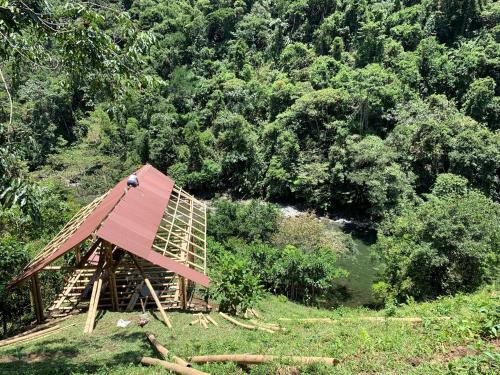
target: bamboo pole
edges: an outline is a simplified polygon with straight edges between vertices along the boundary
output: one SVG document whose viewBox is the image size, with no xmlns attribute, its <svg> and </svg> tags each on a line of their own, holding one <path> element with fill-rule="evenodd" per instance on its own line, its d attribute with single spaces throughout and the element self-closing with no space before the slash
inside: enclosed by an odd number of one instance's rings
<svg viewBox="0 0 500 375">
<path fill-rule="evenodd" d="M 92 310 L 95 298 L 95 295 L 97 291 L 97 281 L 96 279 L 93 283 L 93 285 L 91 297 L 89 303 L 89 307 L 88 309 L 86 323 L 84 329 L 84 333 L 86 333 L 88 332 L 88 328 L 90 324 L 91 314 L 92 316 Z"/>
<path fill-rule="evenodd" d="M 200 371 L 190 367 L 186 367 L 175 363 L 168 362 L 164 360 L 161 360 L 149 357 L 141 357 L 141 363 L 145 365 L 158 365 L 164 367 L 164 368 L 177 374 L 186 375 L 210 375 L 210 374 Z"/>
<path fill-rule="evenodd" d="M 36 315 L 37 323 L 39 323 L 43 322 L 44 318 L 43 311 L 43 304 L 41 295 L 41 291 L 39 279 L 37 272 L 31 276 L 31 282 L 32 280 L 31 286 L 32 298 L 35 315 Z"/>
<path fill-rule="evenodd" d="M 112 244 L 106 241 L 105 246 L 106 267 L 108 271 L 108 284 L 111 298 L 112 310 L 115 311 L 119 311 L 119 305 L 117 287 L 116 281 L 115 272 L 113 265 Z"/>
<path fill-rule="evenodd" d="M 60 327 L 56 329 L 49 332 L 43 332 L 43 334 L 33 337 L 32 337 L 27 338 L 23 337 L 23 340 L 17 341 L 17 342 L 5 345 L 6 346 L 10 345 L 23 344 L 31 343 L 32 342 L 41 339 L 43 339 L 53 334 L 59 333 L 63 330 L 69 327 L 77 325 L 74 323 L 63 327 Z"/>
<path fill-rule="evenodd" d="M 55 319 L 46 323 L 37 326 L 29 330 L 23 332 L 17 335 L 13 336 L 10 337 L 0 341 L 0 347 L 5 341 L 23 337 L 24 337 L 32 333 L 34 333 L 46 328 L 50 328 L 50 326 L 54 325 L 67 319 L 72 316 L 71 315 L 67 315 L 67 316 L 57 319 Z"/>
<path fill-rule="evenodd" d="M 338 359 L 326 357 L 315 357 L 293 356 L 283 356 L 261 355 L 235 354 L 224 354 L 222 355 L 216 355 L 196 356 L 189 359 L 191 363 L 225 362 L 234 362 L 240 364 L 259 364 L 281 360 L 294 362 L 304 364 L 321 363 L 331 365 L 335 365 L 339 363 Z"/>
<path fill-rule="evenodd" d="M 147 287 L 154 300 L 161 315 L 164 321 L 168 328 L 172 328 L 172 325 L 170 320 L 166 314 L 161 303 L 158 298 L 155 291 L 152 286 L 148 278 L 145 278 L 144 280 Z"/>
<path fill-rule="evenodd" d="M 218 326 L 218 324 L 210 315 L 206 315 L 207 320 L 214 324 L 216 326 Z"/>
<path fill-rule="evenodd" d="M 18 337 L 2 340 L 0 343 L 0 347 L 8 345 L 22 341 L 35 337 L 54 331 L 59 329 L 61 327 L 59 325 L 55 325 L 55 326 L 48 328 L 44 330 L 37 331 L 29 334 Z"/>
<path fill-rule="evenodd" d="M 382 322 L 392 321 L 395 322 L 404 322 L 417 324 L 421 324 L 424 319 L 433 320 L 450 320 L 452 317 L 443 316 L 427 317 L 423 318 L 415 317 L 381 317 L 359 316 L 361 317 L 345 318 L 341 318 L 336 320 L 328 318 L 299 318 L 295 319 L 291 318 L 279 318 L 280 321 L 299 322 L 322 323 L 332 324 L 337 323 L 341 321 L 359 321 Z"/>
<path fill-rule="evenodd" d="M 92 333 L 94 326 L 95 319 L 100 295 L 102 286 L 102 278 L 100 278 L 94 282 L 93 294 L 90 302 L 87 320 L 84 331 L 84 333 Z M 94 290 L 95 287 L 95 292 Z"/>
<path fill-rule="evenodd" d="M 172 328 L 172 325 L 170 320 L 166 314 L 161 303 L 158 298 L 149 280 L 145 274 L 142 268 L 135 257 L 135 256 L 132 255 L 132 259 L 136 267 L 139 271 L 150 293 L 156 304 L 158 309 L 160 312 L 161 316 L 168 328 Z"/>
<path fill-rule="evenodd" d="M 290 318 L 280 318 L 277 320 L 282 321 L 289 321 L 291 322 L 296 321 L 301 322 L 320 323 L 329 323 L 327 324 L 335 323 L 336 321 L 329 318 L 300 318 L 296 319 Z"/>
<path fill-rule="evenodd" d="M 252 330 L 261 330 L 270 333 L 274 333 L 276 332 L 272 330 L 267 328 L 254 325 L 250 325 L 248 324 L 242 323 L 231 317 L 221 312 L 218 313 L 225 319 L 234 324 L 243 328 L 249 329 Z"/>
<path fill-rule="evenodd" d="M 167 359 L 169 354 L 169 350 L 159 343 L 158 341 L 153 334 L 149 333 L 145 333 L 147 337 L 150 342 L 161 355 L 166 359 Z M 189 366 L 189 363 L 183 359 L 172 354 L 172 358 L 174 361 L 176 363 L 183 366 Z"/>
<path fill-rule="evenodd" d="M 146 336 L 150 342 L 155 348 L 163 357 L 167 358 L 169 353 L 168 349 L 161 345 L 157 340 L 154 335 L 150 333 L 146 333 Z"/>
</svg>

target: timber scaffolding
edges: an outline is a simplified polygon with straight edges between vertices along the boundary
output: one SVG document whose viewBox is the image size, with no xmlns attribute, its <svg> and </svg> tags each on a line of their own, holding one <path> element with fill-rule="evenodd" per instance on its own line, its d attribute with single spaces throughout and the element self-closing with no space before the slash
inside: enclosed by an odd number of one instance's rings
<svg viewBox="0 0 500 375">
<path fill-rule="evenodd" d="M 112 189 L 81 209 L 8 286 L 12 287 L 30 279 L 33 307 L 39 323 L 45 318 L 38 272 L 60 270 L 67 272 L 65 285 L 47 310 L 50 317 L 59 317 L 82 311 L 89 311 L 85 332 L 92 332 L 97 309 L 110 309 L 116 311 L 131 311 L 141 306 L 158 308 L 166 324 L 170 327 L 171 323 L 165 313 L 165 309 L 186 309 L 191 307 L 188 292 L 196 283 L 208 288 L 206 260 L 206 206 L 175 184 L 173 180 L 159 172 L 150 165 L 146 165 L 137 172 L 140 186 L 128 188 L 124 179 Z M 64 256 L 70 252 L 74 253 L 74 257 Z M 64 258 L 68 264 L 61 264 Z"/>
</svg>

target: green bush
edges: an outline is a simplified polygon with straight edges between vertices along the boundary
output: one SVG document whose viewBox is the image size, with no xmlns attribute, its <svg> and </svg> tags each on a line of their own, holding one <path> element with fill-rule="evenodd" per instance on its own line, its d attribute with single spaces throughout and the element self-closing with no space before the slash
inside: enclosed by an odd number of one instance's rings
<svg viewBox="0 0 500 375">
<path fill-rule="evenodd" d="M 244 312 L 249 308 L 254 306 L 257 301 L 261 298 L 263 290 L 261 286 L 259 277 L 252 272 L 252 269 L 247 259 L 231 253 L 224 251 L 219 254 L 210 276 L 212 281 L 212 288 L 210 291 L 212 295 L 219 304 L 219 310 L 233 314 L 240 312 Z"/>
<path fill-rule="evenodd" d="M 9 236 L 0 238 L 0 311 L 2 315 L 3 334 L 5 335 L 9 328 L 9 323 L 19 323 L 23 315 L 31 312 L 30 305 L 29 293 L 27 288 L 17 289 L 15 291 L 7 290 L 6 286 L 10 281 L 29 261 L 28 255 L 20 242 Z"/>
<path fill-rule="evenodd" d="M 330 250 L 338 254 L 347 253 L 351 251 L 354 245 L 350 236 L 339 230 L 335 230 L 327 227 L 325 223 L 317 219 L 313 213 L 309 213 L 290 218 L 281 218 L 278 229 L 272 238 L 272 243 L 278 247 L 283 247 L 287 245 L 292 245 L 305 251 L 314 251 L 321 248 Z"/>
<path fill-rule="evenodd" d="M 481 316 L 480 321 L 480 328 L 479 335 L 487 339 L 494 339 L 500 337 L 500 297 L 494 296 L 490 298 L 489 303 L 482 306 L 479 311 Z"/>
<path fill-rule="evenodd" d="M 242 244 L 231 244 L 237 247 L 237 253 L 240 257 L 248 259 L 254 275 L 258 275 L 267 290 L 278 295 L 284 295 L 290 299 L 309 304 L 317 302 L 328 294 L 333 288 L 333 281 L 341 277 L 347 276 L 347 272 L 336 265 L 337 254 L 328 249 L 320 248 L 313 251 L 304 251 L 291 245 L 280 248 L 260 243 Z"/>
</svg>

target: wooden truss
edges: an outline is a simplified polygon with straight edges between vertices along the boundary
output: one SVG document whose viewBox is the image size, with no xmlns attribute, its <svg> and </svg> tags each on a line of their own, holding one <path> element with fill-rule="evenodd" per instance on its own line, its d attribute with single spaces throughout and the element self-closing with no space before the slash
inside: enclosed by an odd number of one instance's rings
<svg viewBox="0 0 500 375">
<path fill-rule="evenodd" d="M 188 280 L 172 272 L 133 255 L 99 238 L 93 233 L 81 244 L 75 247 L 76 259 L 74 266 L 46 266 L 43 270 L 58 270 L 65 269 L 69 271 L 65 285 L 48 309 L 49 314 L 54 317 L 64 316 L 77 311 L 89 311 L 85 332 L 92 332 L 98 309 L 111 309 L 117 311 L 131 311 L 141 306 L 158 308 L 166 325 L 170 328 L 171 324 L 163 309 L 188 308 L 187 299 Z M 153 250 L 206 275 L 206 209 L 205 205 L 175 185 L 153 242 Z M 26 268 L 53 254 L 66 239 L 73 234 L 98 204 L 107 196 L 108 192 L 79 211 L 58 234 Z M 34 274 L 32 292 L 37 318 L 42 319 L 43 309 L 40 305 L 41 301 L 38 280 Z M 85 256 L 80 254 L 86 247 Z"/>
</svg>

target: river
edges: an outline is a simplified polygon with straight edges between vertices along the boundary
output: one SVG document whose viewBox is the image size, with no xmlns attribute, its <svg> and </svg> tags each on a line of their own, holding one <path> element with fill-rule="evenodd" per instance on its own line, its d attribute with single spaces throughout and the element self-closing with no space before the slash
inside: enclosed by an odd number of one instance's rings
<svg viewBox="0 0 500 375">
<path fill-rule="evenodd" d="M 339 266 L 345 269 L 349 272 L 349 276 L 336 282 L 339 288 L 344 291 L 344 298 L 338 302 L 339 304 L 352 307 L 361 306 L 369 306 L 373 304 L 371 285 L 376 281 L 378 264 L 376 260 L 372 255 L 372 247 L 376 240 L 376 234 L 374 230 L 365 227 L 350 223 L 344 223 L 336 221 L 330 221 L 329 226 L 334 230 L 340 230 L 351 235 L 354 242 L 354 254 L 343 257 L 339 259 Z"/>
</svg>

